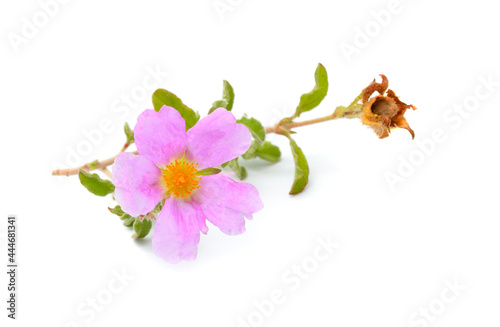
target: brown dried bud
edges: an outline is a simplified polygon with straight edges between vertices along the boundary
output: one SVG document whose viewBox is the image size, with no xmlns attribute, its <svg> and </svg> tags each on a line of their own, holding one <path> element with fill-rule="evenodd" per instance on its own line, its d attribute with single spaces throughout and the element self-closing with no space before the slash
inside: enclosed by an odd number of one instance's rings
<svg viewBox="0 0 500 327">
<path fill-rule="evenodd" d="M 362 91 L 362 112 L 360 117 L 363 124 L 371 127 L 380 139 L 388 137 L 391 129 L 397 127 L 407 129 L 414 139 L 414 132 L 410 127 L 404 116 L 405 113 L 408 108 L 418 109 L 412 105 L 408 105 L 399 100 L 399 99 L 392 90 L 388 89 L 388 82 L 387 77 L 381 74 L 382 80 L 381 84 L 374 81 Z M 376 90 L 380 94 L 377 96 L 371 97 Z"/>
</svg>

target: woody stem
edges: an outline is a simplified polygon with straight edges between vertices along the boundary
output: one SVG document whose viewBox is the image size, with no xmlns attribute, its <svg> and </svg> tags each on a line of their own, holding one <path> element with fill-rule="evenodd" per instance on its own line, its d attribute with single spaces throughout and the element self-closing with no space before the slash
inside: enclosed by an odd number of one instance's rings
<svg viewBox="0 0 500 327">
<path fill-rule="evenodd" d="M 265 130 L 266 134 L 271 133 L 282 134 L 282 133 L 279 128 L 283 128 L 289 130 L 293 128 L 315 124 L 335 119 L 340 118 L 332 114 L 326 116 L 301 122 L 290 123 L 280 124 L 279 123 L 274 126 L 266 127 Z"/>
<path fill-rule="evenodd" d="M 98 169 L 108 174 L 107 167 L 113 164 L 115 160 L 118 155 L 112 157 L 101 161 L 95 161 L 87 163 L 82 166 L 74 168 L 64 169 L 60 169 L 52 171 L 52 175 L 57 176 L 69 176 L 78 174 L 80 170 L 85 170 L 89 171 Z M 289 131 L 293 128 L 315 124 L 339 118 L 335 114 L 331 114 L 326 116 L 314 119 L 298 122 L 279 124 L 279 123 L 274 126 L 266 127 L 265 130 L 266 134 L 273 133 L 280 134 L 284 133 L 279 129 L 285 129 Z M 127 148 L 128 144 L 124 145 L 119 154 L 124 152 Z M 138 154 L 136 150 L 133 154 Z"/>
</svg>

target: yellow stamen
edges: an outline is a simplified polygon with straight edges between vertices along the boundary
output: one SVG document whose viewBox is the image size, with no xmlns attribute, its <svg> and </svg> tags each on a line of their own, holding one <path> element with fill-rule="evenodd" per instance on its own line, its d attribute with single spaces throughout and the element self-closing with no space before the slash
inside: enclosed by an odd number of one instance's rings
<svg viewBox="0 0 500 327">
<path fill-rule="evenodd" d="M 181 159 L 172 161 L 163 171 L 163 180 L 166 186 L 168 194 L 173 194 L 178 198 L 180 197 L 185 198 L 190 195 L 192 191 L 200 187 L 199 184 L 200 177 L 198 174 L 197 163 L 193 164 L 184 160 L 182 157 Z"/>
</svg>

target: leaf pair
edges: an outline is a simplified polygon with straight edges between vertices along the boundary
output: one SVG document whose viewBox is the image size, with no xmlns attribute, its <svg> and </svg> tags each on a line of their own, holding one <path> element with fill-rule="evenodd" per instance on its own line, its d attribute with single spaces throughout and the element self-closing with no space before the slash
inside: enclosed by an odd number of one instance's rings
<svg viewBox="0 0 500 327">
<path fill-rule="evenodd" d="M 233 88 L 232 87 L 228 81 L 224 80 L 223 83 L 223 92 L 222 99 L 217 101 L 213 102 L 212 106 L 209 110 L 208 114 L 212 113 L 215 110 L 222 107 L 229 111 L 231 111 L 233 107 L 234 101 L 234 97 L 235 97 Z"/>
<path fill-rule="evenodd" d="M 327 94 L 329 85 L 327 73 L 325 68 L 322 64 L 318 64 L 315 74 L 315 86 L 312 91 L 306 93 L 301 96 L 300 101 L 293 116 L 282 120 L 281 124 L 287 124 L 293 122 L 294 119 L 299 117 L 303 113 L 312 110 L 320 104 Z M 295 174 L 293 183 L 289 193 L 293 195 L 303 191 L 308 182 L 309 168 L 307 160 L 302 150 L 291 136 L 291 131 L 280 126 L 280 133 L 286 136 L 289 140 L 292 153 L 295 165 Z"/>
<path fill-rule="evenodd" d="M 135 233 L 132 236 L 132 238 L 143 238 L 148 235 L 151 229 L 152 225 L 152 220 L 140 217 L 133 217 L 127 214 L 123 211 L 119 205 L 118 205 L 113 208 L 107 208 L 110 212 L 120 217 L 120 219 L 124 221 L 124 225 L 128 227 L 133 227 Z"/>
<path fill-rule="evenodd" d="M 266 132 L 262 124 L 256 118 L 248 118 L 246 115 L 236 121 L 246 126 L 252 134 L 253 140 L 249 150 L 241 156 L 244 159 L 250 159 L 258 157 L 271 162 L 276 162 L 280 160 L 281 153 L 278 147 L 273 145 L 269 142 L 265 141 Z M 234 89 L 228 81 L 224 80 L 223 85 L 223 90 L 222 99 L 215 101 L 208 113 L 211 113 L 218 108 L 224 108 L 229 111 L 232 111 L 235 96 Z M 223 165 L 223 167 L 228 166 L 237 176 L 241 180 L 247 178 L 247 170 L 238 163 L 238 158 L 236 158 Z"/>
</svg>

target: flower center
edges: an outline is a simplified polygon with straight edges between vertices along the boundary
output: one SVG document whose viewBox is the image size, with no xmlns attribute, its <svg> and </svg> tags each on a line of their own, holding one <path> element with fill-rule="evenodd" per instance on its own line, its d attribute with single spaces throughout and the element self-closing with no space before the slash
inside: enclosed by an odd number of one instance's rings
<svg viewBox="0 0 500 327">
<path fill-rule="evenodd" d="M 175 195 L 178 199 L 180 197 L 185 198 L 192 193 L 192 191 L 200 187 L 199 184 L 200 176 L 198 175 L 197 164 L 190 163 L 181 158 L 182 159 L 172 161 L 163 171 L 163 179 L 166 185 L 167 193 Z"/>
</svg>

